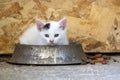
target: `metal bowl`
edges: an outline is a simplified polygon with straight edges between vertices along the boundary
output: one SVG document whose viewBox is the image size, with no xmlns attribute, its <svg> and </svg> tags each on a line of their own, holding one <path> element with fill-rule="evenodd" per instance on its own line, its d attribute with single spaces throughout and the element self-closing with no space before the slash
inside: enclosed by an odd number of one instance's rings
<svg viewBox="0 0 120 80">
<path fill-rule="evenodd" d="M 68 45 L 52 46 L 48 46 L 32 45 L 25 45 L 17 44 L 13 55 L 9 61 L 8 61 L 9 63 L 18 64 L 23 64 L 38 65 L 55 65 L 59 64 L 57 65 L 64 64 L 81 64 L 84 60 L 85 62 L 86 57 L 80 44 L 72 44 Z"/>
</svg>

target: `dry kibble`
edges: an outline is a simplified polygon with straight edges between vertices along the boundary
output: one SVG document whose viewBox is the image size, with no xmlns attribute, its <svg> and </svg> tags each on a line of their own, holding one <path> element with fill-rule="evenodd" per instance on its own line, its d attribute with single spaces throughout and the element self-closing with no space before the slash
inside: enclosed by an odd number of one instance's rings
<svg viewBox="0 0 120 80">
<path fill-rule="evenodd" d="M 93 61 L 96 63 L 101 63 L 103 61 L 101 60 L 97 59 Z"/>
<path fill-rule="evenodd" d="M 103 54 L 103 59 L 106 60 L 110 60 L 112 58 L 110 56 L 104 55 Z"/>
<path fill-rule="evenodd" d="M 101 58 L 102 56 L 102 54 L 97 54 L 96 53 L 95 58 Z"/>
<path fill-rule="evenodd" d="M 92 60 L 96 59 L 95 56 L 89 55 L 87 55 L 88 60 L 89 59 L 93 59 Z"/>
<path fill-rule="evenodd" d="M 108 61 L 104 60 L 100 63 L 104 64 L 108 64 Z"/>
<path fill-rule="evenodd" d="M 111 59 L 111 56 L 105 55 L 99 53 L 97 54 L 93 55 L 95 56 L 91 55 L 87 55 L 87 63 L 93 64 L 93 65 L 97 63 L 100 63 L 104 65 L 104 64 L 108 64 L 110 59 Z M 117 60 L 113 59 L 114 62 L 117 62 Z"/>
<path fill-rule="evenodd" d="M 91 55 L 86 55 L 87 58 L 90 59 Z"/>
<path fill-rule="evenodd" d="M 94 62 L 96 61 L 92 60 L 91 59 L 90 64 L 94 64 L 93 65 L 96 63 Z"/>
</svg>

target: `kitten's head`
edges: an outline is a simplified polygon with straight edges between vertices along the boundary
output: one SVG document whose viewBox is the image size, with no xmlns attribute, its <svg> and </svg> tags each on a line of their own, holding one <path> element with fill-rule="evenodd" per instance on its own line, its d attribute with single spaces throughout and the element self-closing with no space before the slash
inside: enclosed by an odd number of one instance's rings
<svg viewBox="0 0 120 80">
<path fill-rule="evenodd" d="M 57 44 L 59 41 L 60 40 L 65 36 L 66 36 L 66 25 L 67 21 L 66 18 L 64 18 L 59 21 L 58 22 L 52 21 L 45 23 L 41 22 L 40 20 L 36 20 L 37 27 L 40 32 L 40 37 L 41 35 L 44 39 L 45 41 L 46 39 L 47 45 L 57 45 Z"/>
</svg>

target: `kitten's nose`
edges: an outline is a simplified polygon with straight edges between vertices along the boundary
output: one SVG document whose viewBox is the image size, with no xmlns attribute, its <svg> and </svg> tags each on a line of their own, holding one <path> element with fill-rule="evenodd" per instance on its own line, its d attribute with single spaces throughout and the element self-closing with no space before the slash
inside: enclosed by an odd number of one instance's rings
<svg viewBox="0 0 120 80">
<path fill-rule="evenodd" d="M 50 40 L 50 44 L 51 42 L 53 45 L 54 41 L 55 40 Z"/>
</svg>

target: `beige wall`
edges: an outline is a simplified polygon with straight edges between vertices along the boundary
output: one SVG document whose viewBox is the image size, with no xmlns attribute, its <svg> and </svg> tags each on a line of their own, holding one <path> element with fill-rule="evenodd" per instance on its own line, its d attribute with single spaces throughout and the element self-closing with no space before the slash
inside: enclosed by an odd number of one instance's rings
<svg viewBox="0 0 120 80">
<path fill-rule="evenodd" d="M 8 53 L 13 52 L 16 43 L 17 44 L 19 42 L 18 39 L 19 37 L 23 32 L 25 30 L 33 23 L 34 23 L 35 18 L 40 18 L 46 21 L 53 20 L 58 20 L 64 17 L 64 16 L 67 17 L 68 21 L 68 34 L 70 42 L 81 42 L 82 45 L 84 49 L 84 51 L 95 51 L 93 52 L 99 51 L 103 52 L 114 51 L 120 51 L 120 0 L 0 0 L 0 53 Z"/>
</svg>

